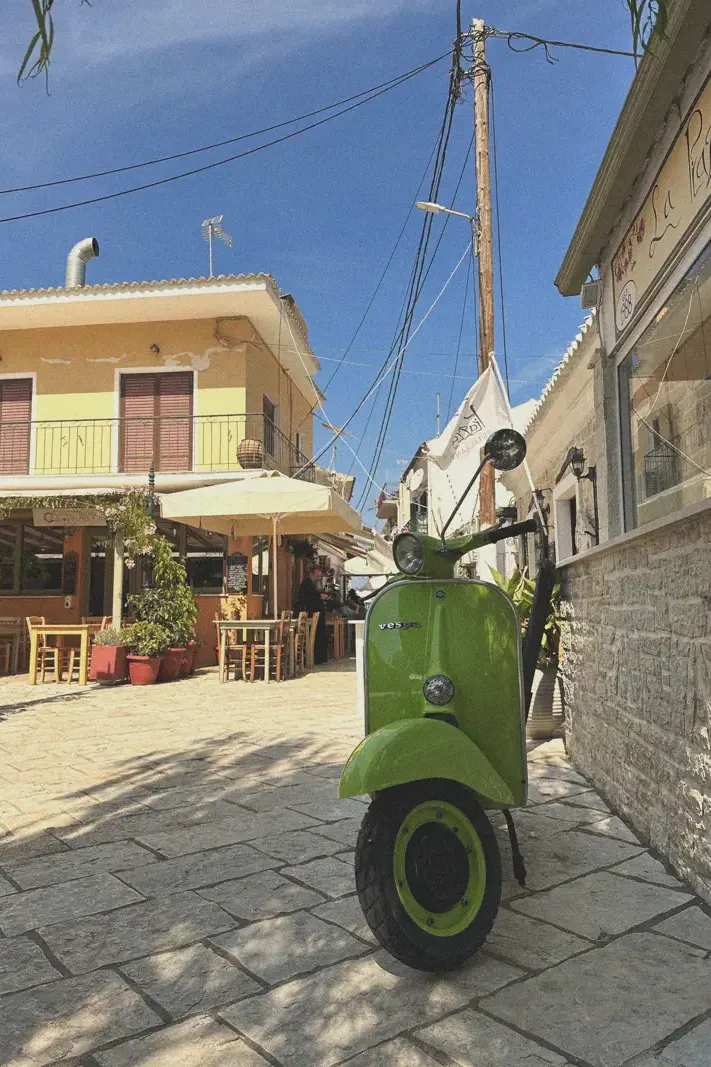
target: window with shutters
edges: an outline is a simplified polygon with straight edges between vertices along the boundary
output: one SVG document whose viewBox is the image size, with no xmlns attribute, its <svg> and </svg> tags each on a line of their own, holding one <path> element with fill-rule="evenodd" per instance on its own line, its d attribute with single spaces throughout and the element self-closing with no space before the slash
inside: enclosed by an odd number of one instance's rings
<svg viewBox="0 0 711 1067">
<path fill-rule="evenodd" d="M 275 454 L 276 443 L 275 424 L 275 406 L 265 394 L 263 400 L 264 440 L 264 447 L 265 451 L 268 455 L 273 457 Z"/>
<path fill-rule="evenodd" d="M 121 470 L 125 472 L 148 472 L 152 461 L 156 471 L 178 472 L 192 469 L 193 409 L 193 373 L 176 373 L 127 374 L 121 377 Z"/>
<path fill-rule="evenodd" d="M 31 428 L 32 378 L 25 379 L 0 379 L 0 474 L 29 474 Z"/>
</svg>

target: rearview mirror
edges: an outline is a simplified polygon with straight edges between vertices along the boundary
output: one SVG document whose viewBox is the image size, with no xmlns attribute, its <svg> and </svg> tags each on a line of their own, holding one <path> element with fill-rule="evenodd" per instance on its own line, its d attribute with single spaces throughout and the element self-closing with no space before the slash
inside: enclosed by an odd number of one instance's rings
<svg viewBox="0 0 711 1067">
<path fill-rule="evenodd" d="M 524 437 L 516 430 L 509 428 L 503 428 L 494 432 L 487 440 L 484 446 L 484 454 L 496 470 L 503 471 L 513 470 L 522 463 L 526 455 L 527 447 Z"/>
</svg>

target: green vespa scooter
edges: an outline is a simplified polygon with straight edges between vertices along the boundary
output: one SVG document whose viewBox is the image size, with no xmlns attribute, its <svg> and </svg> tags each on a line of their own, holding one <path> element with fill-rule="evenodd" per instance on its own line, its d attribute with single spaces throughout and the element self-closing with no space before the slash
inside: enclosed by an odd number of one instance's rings
<svg viewBox="0 0 711 1067">
<path fill-rule="evenodd" d="M 347 761 L 340 780 L 340 797 L 368 794 L 373 798 L 362 823 L 355 854 L 356 885 L 363 913 L 376 938 L 392 955 L 418 970 L 441 971 L 459 967 L 482 946 L 492 927 L 501 900 L 501 862 L 496 837 L 484 809 L 503 810 L 510 833 L 516 877 L 525 884 L 525 872 L 509 809 L 524 806 L 527 798 L 525 721 L 531 686 L 554 579 L 553 565 L 544 561 L 528 626 L 526 650 L 522 650 L 519 618 L 510 597 L 492 583 L 454 578 L 455 562 L 474 549 L 539 529 L 535 520 L 493 527 L 467 537 L 445 539 L 446 530 L 487 462 L 498 470 L 511 470 L 524 460 L 526 448 L 523 436 L 510 429 L 496 430 L 485 444 L 483 460 L 438 539 L 405 532 L 394 538 L 393 555 L 400 574 L 377 592 L 370 605 L 365 624 L 366 736 Z"/>
</svg>

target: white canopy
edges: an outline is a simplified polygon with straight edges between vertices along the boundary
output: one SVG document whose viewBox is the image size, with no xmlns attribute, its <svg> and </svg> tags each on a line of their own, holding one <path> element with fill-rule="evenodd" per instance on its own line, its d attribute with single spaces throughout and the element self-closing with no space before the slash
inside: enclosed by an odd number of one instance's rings
<svg viewBox="0 0 711 1067">
<path fill-rule="evenodd" d="M 344 565 L 345 572 L 352 576 L 370 576 L 395 574 L 397 570 L 393 559 L 391 546 L 380 534 L 374 533 L 375 545 L 364 558 L 351 558 Z"/>
<path fill-rule="evenodd" d="M 161 496 L 161 516 L 197 527 L 233 536 L 271 534 L 275 519 L 281 534 L 313 534 L 363 531 L 360 515 L 332 488 L 285 476 L 277 472 L 265 472 L 262 477 L 237 480 Z"/>
</svg>

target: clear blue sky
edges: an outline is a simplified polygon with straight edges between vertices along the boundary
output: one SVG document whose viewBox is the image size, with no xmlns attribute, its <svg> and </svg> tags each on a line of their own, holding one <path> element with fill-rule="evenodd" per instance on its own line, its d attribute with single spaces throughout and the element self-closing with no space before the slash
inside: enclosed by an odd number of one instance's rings
<svg viewBox="0 0 711 1067">
<path fill-rule="evenodd" d="M 48 97 L 41 79 L 17 88 L 13 75 L 32 31 L 30 0 L 15 0 L 3 16 L 0 63 L 3 188 L 143 160 L 250 131 L 364 89 L 448 50 L 454 35 L 454 0 L 95 0 L 56 0 L 57 42 Z M 206 272 L 206 249 L 198 232 L 203 217 L 222 212 L 235 247 L 216 249 L 217 272 L 269 271 L 302 308 L 325 383 L 362 314 L 412 201 L 441 120 L 449 73 L 445 62 L 369 105 L 281 146 L 164 188 L 48 217 L 0 225 L 0 289 L 62 284 L 65 255 L 76 239 L 93 234 L 101 241 L 101 258 L 89 267 L 91 282 L 196 276 Z M 631 59 L 557 50 L 558 64 L 549 66 L 541 50 L 514 56 L 502 40 L 488 44 L 495 88 L 506 314 L 512 401 L 535 397 L 584 317 L 577 300 L 560 297 L 552 284 L 634 72 Z M 394 479 L 417 445 L 434 432 L 435 391 L 440 390 L 446 415 L 462 312 L 465 275 L 462 269 L 409 351 L 377 480 Z M 477 15 L 497 27 L 627 50 L 631 44 L 624 0 L 463 0 L 463 20 Z M 422 218 L 415 212 L 374 308 L 327 396 L 327 411 L 334 424 L 346 419 L 390 345 Z M 137 184 L 131 174 L 39 193 L 0 197 L 0 215 L 13 214 Z M 451 220 L 422 300 L 424 312 L 462 252 L 467 238 L 466 223 Z M 441 201 L 450 199 L 472 133 L 471 95 L 457 110 Z M 454 398 L 457 404 L 474 376 L 473 316 L 467 308 Z M 360 451 L 367 466 L 380 420 L 378 407 Z M 467 174 L 457 203 L 464 211 L 473 207 L 473 176 Z M 185 169 L 178 163 L 137 172 L 140 181 Z M 338 467 L 351 465 L 342 445 Z M 362 432 L 366 411 L 351 428 Z"/>
</svg>

